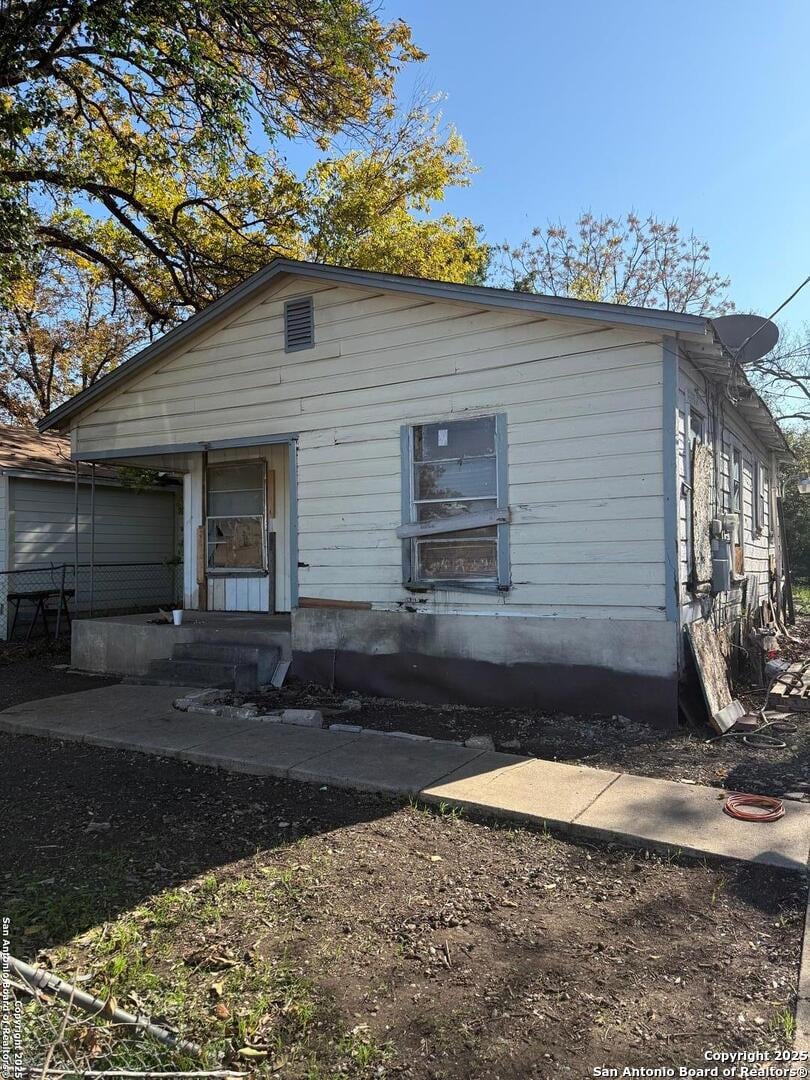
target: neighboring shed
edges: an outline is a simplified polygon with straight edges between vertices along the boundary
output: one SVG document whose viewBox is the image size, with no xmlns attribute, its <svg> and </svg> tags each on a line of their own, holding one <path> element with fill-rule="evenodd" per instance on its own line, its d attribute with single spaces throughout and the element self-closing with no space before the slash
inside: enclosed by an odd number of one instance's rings
<svg viewBox="0 0 810 1080">
<path fill-rule="evenodd" d="M 70 607 L 80 612 L 122 610 L 172 603 L 179 535 L 176 483 L 139 489 L 125 483 L 120 469 L 101 466 L 81 466 L 78 475 L 70 456 L 69 440 L 39 433 L 35 428 L 0 424 L 0 640 L 7 638 L 9 627 L 9 594 L 59 586 L 64 565 L 66 586 L 76 593 Z M 19 618 L 30 617 L 34 607 L 22 605 Z"/>
</svg>

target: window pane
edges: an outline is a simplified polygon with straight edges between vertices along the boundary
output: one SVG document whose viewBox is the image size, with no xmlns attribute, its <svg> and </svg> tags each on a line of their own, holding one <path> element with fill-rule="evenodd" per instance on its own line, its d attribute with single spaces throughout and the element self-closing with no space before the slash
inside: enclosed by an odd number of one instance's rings
<svg viewBox="0 0 810 1080">
<path fill-rule="evenodd" d="M 483 496 L 493 496 L 497 495 L 496 460 L 494 456 L 480 458 L 469 458 L 437 463 L 416 463 L 415 468 L 414 486 L 416 500 L 424 499 L 455 498 Z"/>
<path fill-rule="evenodd" d="M 262 535 L 262 517 L 256 517 L 237 517 L 208 519 L 208 569 L 264 569 Z"/>
<path fill-rule="evenodd" d="M 474 531 L 467 538 L 445 537 L 440 536 L 416 541 L 418 571 L 420 579 L 428 580 L 468 579 L 483 580 L 497 580 L 497 539 L 473 539 Z"/>
<path fill-rule="evenodd" d="M 230 516 L 259 515 L 264 512 L 264 502 L 263 491 L 244 491 L 242 492 L 209 492 L 208 503 L 208 510 L 209 516 Z"/>
<path fill-rule="evenodd" d="M 238 491 L 247 489 L 262 490 L 264 486 L 264 467 L 261 461 L 236 465 L 230 465 L 210 466 L 208 472 L 208 490 L 211 492 Z"/>
<path fill-rule="evenodd" d="M 495 417 L 488 417 L 470 420 L 424 425 L 414 428 L 414 461 L 429 461 L 447 458 L 459 458 L 474 455 L 495 454 Z"/>
<path fill-rule="evenodd" d="M 455 520 L 469 514 L 474 514 L 489 510 L 494 510 L 498 507 L 495 499 L 483 499 L 452 502 L 420 503 L 416 505 L 416 522 L 423 522 L 450 519 L 451 518 Z"/>
</svg>

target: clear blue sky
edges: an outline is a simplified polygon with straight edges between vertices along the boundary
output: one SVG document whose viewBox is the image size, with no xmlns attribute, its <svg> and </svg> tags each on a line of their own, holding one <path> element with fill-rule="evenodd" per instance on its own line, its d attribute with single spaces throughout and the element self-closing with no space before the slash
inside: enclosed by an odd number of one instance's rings
<svg viewBox="0 0 810 1080">
<path fill-rule="evenodd" d="M 732 279 L 732 295 L 739 308 L 769 314 L 810 271 L 810 5 L 806 1 L 692 0 L 614 3 L 574 0 L 565 3 L 519 0 L 385 0 L 384 16 L 404 18 L 430 58 L 404 77 L 399 91 L 406 97 L 413 77 L 448 96 L 443 113 L 461 131 L 480 170 L 469 189 L 449 193 L 448 208 L 484 224 L 489 241 L 518 240 L 549 218 L 572 222 L 580 210 L 619 214 L 629 209 L 675 219 L 711 244 L 714 268 Z M 810 321 L 810 286 L 785 312 L 786 322 Z"/>
</svg>

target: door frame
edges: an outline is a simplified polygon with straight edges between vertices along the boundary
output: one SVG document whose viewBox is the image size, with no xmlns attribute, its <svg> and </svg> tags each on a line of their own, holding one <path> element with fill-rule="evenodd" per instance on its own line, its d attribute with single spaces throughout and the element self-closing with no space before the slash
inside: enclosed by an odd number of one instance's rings
<svg viewBox="0 0 810 1080">
<path fill-rule="evenodd" d="M 140 457 L 149 449 L 153 455 L 159 450 L 164 453 L 199 454 L 200 467 L 208 451 L 278 445 L 287 445 L 287 489 L 288 511 L 287 534 L 289 557 L 288 581 L 290 592 L 290 611 L 298 608 L 299 590 L 298 534 L 298 432 L 285 434 L 214 440 L 206 443 L 201 442 L 169 445 L 159 448 L 133 448 L 116 455 L 122 457 Z M 204 507 L 193 492 L 195 473 L 190 467 L 184 475 L 184 560 L 189 568 L 184 575 L 184 602 L 188 604 L 189 596 L 196 598 L 192 609 L 206 610 L 202 603 L 197 582 L 197 560 L 196 527 L 205 522 L 193 519 L 195 506 L 200 510 L 200 519 L 204 518 Z"/>
</svg>

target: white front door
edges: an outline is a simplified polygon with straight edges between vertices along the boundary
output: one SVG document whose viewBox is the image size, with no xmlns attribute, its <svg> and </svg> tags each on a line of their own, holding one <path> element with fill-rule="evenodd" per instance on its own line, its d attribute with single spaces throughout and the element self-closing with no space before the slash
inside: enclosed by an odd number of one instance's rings
<svg viewBox="0 0 810 1080">
<path fill-rule="evenodd" d="M 273 475 L 268 469 L 266 457 L 249 459 L 209 462 L 205 479 L 205 553 L 207 610 L 212 611 L 237 611 L 270 612 L 275 610 L 273 583 L 275 579 L 275 533 L 269 528 L 268 497 Z"/>
</svg>

